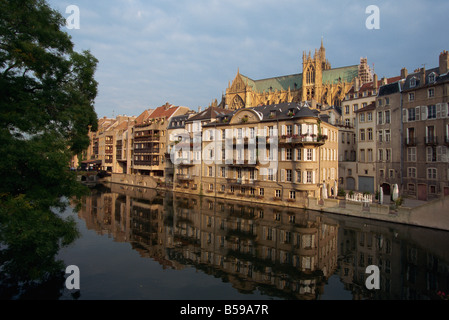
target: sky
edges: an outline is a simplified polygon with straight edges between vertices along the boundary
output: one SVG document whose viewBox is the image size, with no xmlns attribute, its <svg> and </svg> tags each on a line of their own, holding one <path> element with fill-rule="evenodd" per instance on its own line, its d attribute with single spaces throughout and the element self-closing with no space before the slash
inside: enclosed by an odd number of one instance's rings
<svg viewBox="0 0 449 320">
<path fill-rule="evenodd" d="M 177 106 L 185 106 L 195 110 L 200 106 L 204 109 L 216 99 L 220 102 L 225 90 L 238 72 L 255 80 L 293 74 L 302 73 L 302 54 L 319 48 L 323 39 L 327 58 L 333 68 L 359 64 L 361 58 L 367 58 L 370 65 L 379 78 L 399 76 L 403 66 L 410 72 L 424 66 L 428 69 L 438 66 L 438 55 L 444 50 L 449 50 L 449 33 L 445 25 L 449 8 L 448 0 L 275 0 L 194 0 L 46 0 L 49 4 L 66 18 L 70 18 L 74 11 L 65 12 L 68 6 L 74 5 L 79 8 L 79 29 L 63 27 L 63 31 L 71 35 L 76 51 L 89 50 L 99 61 L 95 77 L 99 84 L 95 107 L 98 117 L 115 117 L 119 115 L 137 116 L 147 109 L 154 109 L 168 102 Z M 373 20 L 375 12 L 366 9 L 371 5 L 377 6 L 379 14 L 377 20 Z M 367 28 L 367 20 L 371 26 L 378 20 L 378 28 Z"/>
</svg>

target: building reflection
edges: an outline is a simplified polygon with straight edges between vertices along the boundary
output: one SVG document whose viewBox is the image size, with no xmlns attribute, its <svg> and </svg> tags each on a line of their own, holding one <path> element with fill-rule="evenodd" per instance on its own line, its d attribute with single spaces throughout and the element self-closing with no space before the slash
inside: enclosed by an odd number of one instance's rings
<svg viewBox="0 0 449 320">
<path fill-rule="evenodd" d="M 180 269 L 191 266 L 231 284 L 238 292 L 251 293 L 258 291 L 263 294 L 284 299 L 320 299 L 330 276 L 338 275 L 346 290 L 350 291 L 354 299 L 420 299 L 435 298 L 438 290 L 446 291 L 448 284 L 448 233 L 438 233 L 439 238 L 429 237 L 429 230 L 381 223 L 366 224 L 360 219 L 325 214 L 318 212 L 263 205 L 259 206 L 236 201 L 167 192 L 159 190 L 111 184 L 108 188 L 93 191 L 92 195 L 84 199 L 79 215 L 86 222 L 86 226 L 101 234 L 107 234 L 120 242 L 129 242 L 140 255 L 157 261 L 165 268 Z M 367 290 L 365 286 L 366 275 L 365 270 L 368 265 L 378 265 L 380 270 L 380 290 Z"/>
</svg>

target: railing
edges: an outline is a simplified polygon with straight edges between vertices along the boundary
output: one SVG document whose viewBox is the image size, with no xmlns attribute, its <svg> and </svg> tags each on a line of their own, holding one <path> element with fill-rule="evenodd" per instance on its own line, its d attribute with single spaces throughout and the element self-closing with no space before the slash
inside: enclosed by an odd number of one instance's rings
<svg viewBox="0 0 449 320">
<path fill-rule="evenodd" d="M 283 144 L 287 143 L 292 144 L 324 144 L 327 139 L 327 136 L 323 135 L 298 135 L 284 136 L 284 135 L 279 138 L 279 144 Z"/>
<path fill-rule="evenodd" d="M 405 145 L 408 146 L 416 146 L 417 144 L 417 139 L 415 138 L 405 138 Z"/>
<path fill-rule="evenodd" d="M 436 136 L 429 136 L 425 137 L 425 144 L 428 145 L 436 145 L 438 144 L 438 140 Z"/>
</svg>

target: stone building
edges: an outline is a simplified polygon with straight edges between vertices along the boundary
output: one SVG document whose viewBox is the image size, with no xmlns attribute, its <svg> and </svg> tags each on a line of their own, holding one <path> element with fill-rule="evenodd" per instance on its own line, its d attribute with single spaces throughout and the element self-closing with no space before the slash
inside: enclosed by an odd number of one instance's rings
<svg viewBox="0 0 449 320">
<path fill-rule="evenodd" d="M 302 73 L 257 80 L 254 80 L 237 72 L 237 74 L 232 83 L 229 83 L 225 97 L 225 104 L 228 109 L 233 110 L 264 105 L 269 105 L 292 102 L 297 103 L 304 101 L 314 101 L 323 105 L 330 105 L 339 106 L 346 94 L 351 88 L 356 77 L 361 81 L 372 81 L 372 77 L 370 71 L 366 58 L 360 60 L 360 64 L 351 66 L 336 68 L 332 68 L 330 63 L 326 58 L 326 50 L 321 42 L 321 49 L 315 50 L 314 54 L 303 52 L 302 61 Z"/>
<path fill-rule="evenodd" d="M 449 76 L 449 54 L 446 50 L 439 55 L 439 66 L 431 69 L 420 68 L 407 75 L 402 93 L 403 109 L 403 126 L 405 142 L 404 150 L 403 183 L 404 194 L 410 197 L 415 197 L 420 200 L 428 200 L 443 195 L 449 195 L 448 148 L 449 119 L 448 108 Z"/>
</svg>

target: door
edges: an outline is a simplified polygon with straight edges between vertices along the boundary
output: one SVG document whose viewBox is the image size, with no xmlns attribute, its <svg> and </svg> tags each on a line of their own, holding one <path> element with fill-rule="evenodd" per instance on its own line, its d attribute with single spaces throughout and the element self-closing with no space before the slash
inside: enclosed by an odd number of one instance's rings
<svg viewBox="0 0 449 320">
<path fill-rule="evenodd" d="M 359 179 L 358 191 L 363 192 L 370 192 L 372 195 L 374 192 L 374 177 L 364 176 L 360 176 Z"/>
<path fill-rule="evenodd" d="M 427 200 L 427 185 L 425 184 L 418 184 L 418 200 L 428 201 Z"/>
</svg>

